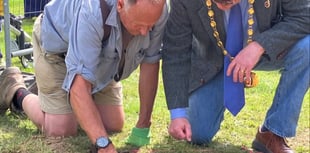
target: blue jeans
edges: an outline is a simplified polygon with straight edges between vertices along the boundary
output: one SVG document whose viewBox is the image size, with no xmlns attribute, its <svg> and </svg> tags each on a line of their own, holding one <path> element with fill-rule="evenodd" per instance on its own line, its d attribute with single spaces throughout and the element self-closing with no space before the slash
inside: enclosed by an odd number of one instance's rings
<svg viewBox="0 0 310 153">
<path fill-rule="evenodd" d="M 310 48 L 309 50 L 310 42 L 310 35 L 297 42 L 289 51 L 285 57 L 275 62 L 271 62 L 266 58 L 262 58 L 255 68 L 255 70 L 261 70 L 265 71 L 276 70 L 280 70 L 281 74 L 280 80 L 276 90 L 272 105 L 269 109 L 265 118 L 264 125 L 270 131 L 282 137 L 293 137 L 296 133 L 296 129 L 302 104 L 305 94 L 309 88 L 310 82 Z M 188 113 L 189 119 L 192 129 L 192 142 L 196 144 L 202 144 L 209 143 L 217 132 L 219 130 L 221 122 L 223 121 L 225 108 L 223 102 L 223 72 L 220 72 L 215 78 L 192 93 L 189 98 L 189 104 Z"/>
</svg>

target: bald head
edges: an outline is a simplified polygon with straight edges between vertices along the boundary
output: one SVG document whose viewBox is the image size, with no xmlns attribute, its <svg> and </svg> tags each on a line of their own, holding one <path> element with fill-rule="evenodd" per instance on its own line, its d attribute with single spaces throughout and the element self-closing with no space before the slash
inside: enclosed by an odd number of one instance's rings
<svg viewBox="0 0 310 153">
<path fill-rule="evenodd" d="M 134 35 L 146 35 L 147 33 L 154 25 L 160 17 L 163 11 L 163 8 L 165 4 L 165 0 L 118 0 L 118 10 L 121 22 L 128 32 Z"/>
</svg>

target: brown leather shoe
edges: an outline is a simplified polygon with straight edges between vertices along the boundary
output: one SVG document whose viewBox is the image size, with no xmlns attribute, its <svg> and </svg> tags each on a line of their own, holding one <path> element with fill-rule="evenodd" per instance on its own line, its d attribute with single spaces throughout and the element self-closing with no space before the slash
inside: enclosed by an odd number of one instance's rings
<svg viewBox="0 0 310 153">
<path fill-rule="evenodd" d="M 261 128 L 259 128 L 255 139 L 252 143 L 252 148 L 256 150 L 257 151 L 265 153 L 294 153 L 294 151 L 287 145 L 286 140 L 286 139 L 274 134 L 273 133 L 269 131 L 263 132 L 262 133 Z"/>
<path fill-rule="evenodd" d="M 19 68 L 17 67 L 10 67 L 6 69 L 5 69 L 0 76 L 0 89 L 1 87 L 0 96 L 0 114 L 4 114 L 9 107 L 12 111 L 20 112 L 16 110 L 16 109 L 12 104 L 12 100 L 15 93 L 19 88 L 26 88 L 25 84 L 24 83 L 23 77 Z"/>
</svg>

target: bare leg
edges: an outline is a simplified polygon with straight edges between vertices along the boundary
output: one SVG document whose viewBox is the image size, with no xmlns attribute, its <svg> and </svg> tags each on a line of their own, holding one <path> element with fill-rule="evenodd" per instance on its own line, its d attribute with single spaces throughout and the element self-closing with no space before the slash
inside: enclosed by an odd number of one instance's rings
<svg viewBox="0 0 310 153">
<path fill-rule="evenodd" d="M 39 129 L 47 136 L 69 136 L 76 135 L 77 131 L 77 122 L 73 114 L 72 113 L 68 114 L 58 115 L 60 114 L 49 114 L 42 111 L 39 103 L 39 99 L 37 95 L 31 94 L 29 94 L 24 98 L 23 103 L 23 107 L 24 111 L 28 117 L 37 127 Z"/>
<path fill-rule="evenodd" d="M 102 121 L 103 121 L 104 126 L 108 132 L 120 132 L 124 126 L 125 114 L 123 110 L 123 106 L 121 105 L 112 105 L 106 104 L 108 105 L 97 105 L 97 107 L 100 113 Z"/>
</svg>

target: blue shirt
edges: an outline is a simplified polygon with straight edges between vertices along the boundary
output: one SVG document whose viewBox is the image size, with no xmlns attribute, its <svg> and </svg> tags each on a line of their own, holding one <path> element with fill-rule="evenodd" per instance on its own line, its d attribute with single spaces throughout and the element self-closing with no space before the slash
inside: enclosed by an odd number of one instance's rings
<svg viewBox="0 0 310 153">
<path fill-rule="evenodd" d="M 122 55 L 122 43 L 121 24 L 117 10 L 117 0 L 106 0 L 107 3 L 111 10 L 104 24 L 111 25 L 110 37 L 104 43 L 102 40 L 104 32 L 100 6 L 100 0 L 70 0 L 66 1 L 60 0 L 53 0 L 45 6 L 41 32 L 42 46 L 48 53 L 55 54 L 67 52 L 66 59 L 67 73 L 62 87 L 67 91 L 69 91 L 74 78 L 77 74 L 81 75 L 93 85 L 92 93 L 99 91 L 108 85 L 113 79 L 118 70 L 119 63 Z M 145 36 L 135 36 L 129 43 L 126 49 L 124 70 L 121 79 L 127 78 L 138 66 L 141 62 L 151 63 L 155 63 L 159 61 L 161 57 L 160 50 L 164 27 L 167 20 L 168 14 L 166 5 L 160 18 L 149 33 Z"/>
<path fill-rule="evenodd" d="M 248 1 L 246 0 L 241 0 L 239 4 L 241 9 L 242 16 L 244 39 L 244 47 L 247 44 L 248 34 L 247 35 L 248 25 L 248 7 L 249 9 Z M 171 109 L 170 112 L 170 116 L 171 120 L 178 118 L 188 118 L 187 112 L 187 108 L 177 108 L 175 109 Z M 225 13 L 224 17 L 225 29 L 227 29 L 228 22 L 229 18 L 230 10 L 227 10 L 223 13 Z M 253 28 L 254 32 L 257 28 L 257 24 L 258 23 L 254 22 Z M 254 20 L 256 20 L 254 15 Z M 213 5 L 215 5 L 214 3 Z"/>
</svg>

